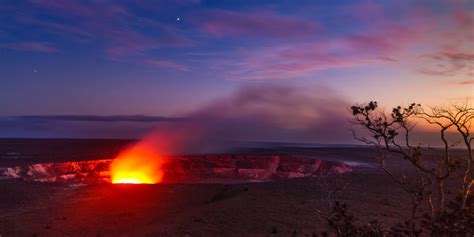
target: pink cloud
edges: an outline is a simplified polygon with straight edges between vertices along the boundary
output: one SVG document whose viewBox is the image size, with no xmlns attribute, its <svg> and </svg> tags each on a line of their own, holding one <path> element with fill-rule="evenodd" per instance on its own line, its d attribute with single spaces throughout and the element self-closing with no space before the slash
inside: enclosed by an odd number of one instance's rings
<svg viewBox="0 0 474 237">
<path fill-rule="evenodd" d="M 329 38 L 302 44 L 286 43 L 271 47 L 253 50 L 235 60 L 231 59 L 225 64 L 220 67 L 228 79 L 253 79 L 257 80 L 270 79 L 285 79 L 304 78 L 312 73 L 335 68 L 341 69 L 378 64 L 397 64 L 408 63 L 410 67 L 415 66 L 417 71 L 425 74 L 436 75 L 454 75 L 467 66 L 466 62 L 473 60 L 470 51 L 462 53 L 457 46 L 451 51 L 447 50 L 435 54 L 442 59 L 456 63 L 442 65 L 432 69 L 423 68 L 428 64 L 419 60 L 420 56 L 427 52 L 431 55 L 440 49 L 436 39 L 440 39 L 445 29 L 438 29 L 438 21 L 431 14 L 415 10 L 407 14 L 410 24 L 404 24 L 383 19 L 380 23 L 375 23 L 363 33 L 357 33 Z M 374 8 L 378 12 L 378 8 Z"/>
<path fill-rule="evenodd" d="M 472 27 L 473 21 L 472 13 L 471 11 L 463 10 L 458 10 L 454 13 L 454 17 L 458 24 L 469 27 Z"/>
<path fill-rule="evenodd" d="M 162 68 L 167 68 L 174 69 L 180 71 L 187 72 L 191 70 L 187 67 L 187 66 L 175 63 L 170 61 L 164 60 L 151 59 L 144 62 L 148 64 L 148 65 L 161 67 Z"/>
<path fill-rule="evenodd" d="M 18 42 L 16 43 L 10 43 L 0 44 L 1 49 L 2 48 L 6 48 L 23 51 L 30 51 L 48 53 L 54 53 L 59 52 L 59 50 L 53 46 L 53 44 L 45 42 Z"/>
<path fill-rule="evenodd" d="M 418 57 L 425 50 L 431 52 L 436 46 L 431 42 L 439 37 L 436 27 L 439 26 L 438 21 L 431 13 L 417 9 L 413 9 L 406 13 L 404 21 L 396 21 L 386 18 L 384 9 L 370 1 L 366 5 L 354 7 L 349 13 L 367 23 L 367 30 L 316 40 L 308 36 L 313 32 L 309 31 L 301 32 L 302 38 L 306 39 L 306 43 L 295 43 L 295 41 L 276 44 L 270 47 L 262 47 L 251 50 L 235 59 L 229 59 L 223 62 L 216 63 L 227 79 L 253 79 L 257 80 L 272 79 L 285 79 L 304 78 L 313 73 L 336 68 L 340 69 L 358 67 L 377 64 L 398 64 L 410 62 Z M 236 13 L 227 13 L 229 20 L 221 16 L 223 23 L 218 22 L 207 30 L 217 36 L 257 36 L 268 35 L 279 36 L 282 31 L 294 29 L 298 30 L 298 26 L 290 24 L 277 29 L 271 27 L 285 25 L 277 23 L 266 28 L 265 24 L 259 24 L 260 20 L 264 22 L 272 17 L 261 17 L 242 19 L 232 15 Z"/>
<path fill-rule="evenodd" d="M 441 77 L 449 76 L 453 76 L 463 69 L 464 69 L 464 65 L 447 65 L 439 63 L 440 64 L 433 65 L 429 65 L 431 66 L 422 68 L 424 67 L 418 69 L 418 72 L 426 75 L 435 76 L 443 76 Z"/>
<path fill-rule="evenodd" d="M 359 1 L 355 2 L 355 5 L 351 5 L 347 8 L 343 8 L 341 12 L 344 16 L 347 16 L 366 23 L 373 24 L 374 22 L 381 23 L 385 23 L 384 11 L 383 7 L 369 0 L 364 1 Z"/>
<path fill-rule="evenodd" d="M 459 82 L 459 84 L 466 85 L 474 85 L 474 80 L 465 80 L 467 81 L 463 81 Z"/>
<path fill-rule="evenodd" d="M 471 77 L 474 75 L 474 48 L 469 49 L 465 49 L 465 51 L 460 51 L 459 47 L 446 47 L 442 49 L 443 51 L 428 54 L 423 56 L 423 63 L 420 69 L 419 69 L 421 73 L 434 76 L 454 76 L 458 74 L 465 74 Z M 469 80 L 460 84 L 467 84 Z"/>
<path fill-rule="evenodd" d="M 257 80 L 270 79 L 287 79 L 304 78 L 313 73 L 331 69 L 343 69 L 378 64 L 398 64 L 401 60 L 415 58 L 417 53 L 410 50 L 420 45 L 427 45 L 430 41 L 431 19 L 423 15 L 414 14 L 412 24 L 406 25 L 391 22 L 385 19 L 378 23 L 373 23 L 372 27 L 363 33 L 356 33 L 322 39 L 306 43 L 283 43 L 275 46 L 253 50 L 248 52 L 239 59 L 230 61 L 225 65 L 220 65 L 227 79 L 236 79 L 240 78 Z M 370 9 L 376 12 L 378 17 L 384 17 L 379 7 L 370 5 Z"/>
<path fill-rule="evenodd" d="M 413 44 L 424 40 L 424 33 L 421 25 L 416 25 L 417 29 L 412 26 L 405 26 L 393 24 L 385 24 L 378 27 L 378 30 L 372 32 L 349 35 L 346 39 L 353 47 L 361 51 L 365 51 L 383 57 L 391 57 L 398 52 L 406 49 Z"/>
<path fill-rule="evenodd" d="M 474 27 L 473 29 L 474 15 L 468 9 L 467 1 L 451 1 L 447 15 L 436 14 L 429 8 L 416 7 L 407 10 L 398 16 L 399 20 L 388 18 L 386 13 L 390 10 L 385 9 L 371 1 L 361 3 L 344 10 L 346 14 L 354 18 L 354 20 L 367 23 L 367 29 L 362 33 L 358 33 L 343 37 L 355 47 L 372 55 L 377 55 L 379 59 L 385 59 L 402 63 L 422 74 L 433 76 L 452 76 L 460 74 L 473 75 L 474 71 L 472 64 L 473 60 L 474 44 Z"/>
<path fill-rule="evenodd" d="M 343 40 L 332 39 L 332 40 L 303 44 L 290 44 L 282 46 L 265 48 L 246 53 L 239 60 L 231 60 L 223 64 L 221 63 L 219 67 L 224 73 L 227 79 L 257 80 L 287 79 L 293 79 L 302 78 L 312 73 L 335 68 L 349 68 L 367 65 L 387 63 L 391 61 L 367 54 Z"/>
<path fill-rule="evenodd" d="M 437 76 L 447 76 L 464 75 L 468 77 L 474 76 L 474 16 L 471 10 L 467 10 L 470 8 L 469 1 L 451 1 L 451 7 L 454 9 L 446 16 L 445 27 L 432 37 L 434 41 L 440 43 L 430 52 L 426 52 L 423 56 L 420 72 L 425 74 Z M 442 21 L 436 23 L 437 25 L 441 25 Z"/>
<path fill-rule="evenodd" d="M 426 48 L 431 47 L 433 43 L 434 33 L 438 30 L 439 22 L 437 16 L 430 11 L 423 8 L 411 8 L 399 14 L 397 19 L 393 19 L 388 17 L 390 10 L 382 7 L 370 1 L 368 1 L 364 4 L 353 6 L 353 12 L 351 12 L 356 19 L 366 23 L 366 29 L 348 35 L 344 37 L 346 41 L 352 44 L 354 48 L 358 48 L 361 52 L 365 51 L 371 54 L 394 61 L 399 57 L 404 59 L 417 57 L 415 51 L 419 48 Z"/>
<path fill-rule="evenodd" d="M 230 36 L 255 37 L 293 38 L 310 36 L 316 32 L 320 27 L 319 23 L 315 22 L 301 20 L 297 18 L 279 15 L 271 12 L 257 12 L 249 14 L 225 10 L 212 10 L 207 13 L 204 22 L 201 27 L 204 31 L 219 37 Z"/>
<path fill-rule="evenodd" d="M 458 52 L 454 51 L 456 52 L 443 52 L 439 53 L 438 57 L 440 58 L 444 58 L 455 61 L 474 61 L 474 51 L 472 52 Z"/>
</svg>

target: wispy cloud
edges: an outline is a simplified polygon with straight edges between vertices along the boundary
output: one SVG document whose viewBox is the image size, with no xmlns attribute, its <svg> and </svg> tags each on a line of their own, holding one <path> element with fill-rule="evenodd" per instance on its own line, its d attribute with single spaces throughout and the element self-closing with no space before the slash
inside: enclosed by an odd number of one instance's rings
<svg viewBox="0 0 474 237">
<path fill-rule="evenodd" d="M 151 50 L 162 48 L 177 47 L 188 47 L 194 44 L 187 36 L 177 34 L 177 28 L 171 25 L 162 23 L 135 15 L 133 11 L 117 2 L 109 1 L 70 1 L 36 0 L 32 0 L 33 6 L 57 18 L 62 19 L 61 21 L 38 17 L 36 13 L 28 16 L 18 15 L 18 21 L 24 24 L 29 24 L 43 27 L 53 32 L 56 32 L 66 39 L 74 39 L 81 43 L 91 43 L 100 44 L 103 48 L 104 53 L 106 57 L 112 60 L 125 60 L 131 57 L 141 57 L 143 61 L 148 59 Z M 153 29 L 153 35 L 140 29 L 146 26 L 149 29 Z"/>
<path fill-rule="evenodd" d="M 474 51 L 470 52 L 459 52 L 458 49 L 452 49 L 452 51 L 445 51 L 428 55 L 426 57 L 429 59 L 425 65 L 420 70 L 421 73 L 434 76 L 453 76 L 459 74 L 465 73 L 468 75 L 474 75 Z"/>
<path fill-rule="evenodd" d="M 474 80 L 465 80 L 467 81 L 463 81 L 459 82 L 459 84 L 464 85 L 474 85 Z"/>
<path fill-rule="evenodd" d="M 174 69 L 176 70 L 186 72 L 191 70 L 187 67 L 187 66 L 176 63 L 175 63 L 171 61 L 163 60 L 151 59 L 144 62 L 152 66 L 157 66 L 157 67 Z"/>
<path fill-rule="evenodd" d="M 11 118 L 15 119 L 28 120 L 44 120 L 67 121 L 71 121 L 94 122 L 147 122 L 145 123 L 152 122 L 173 122 L 183 120 L 182 118 L 167 117 L 157 116 L 135 115 L 113 115 L 109 116 L 91 115 L 28 115 L 26 116 L 16 116 Z"/>
<path fill-rule="evenodd" d="M 474 61 L 474 51 L 472 52 L 442 52 L 435 56 L 433 57 L 436 57 L 440 59 L 443 58 L 445 58 L 449 60 L 458 61 Z"/>
<path fill-rule="evenodd" d="M 285 11 L 280 8 L 264 8 L 258 6 L 241 9 L 210 8 L 196 0 L 181 0 L 176 3 L 139 1 L 132 4 L 120 1 L 98 1 L 30 0 L 31 6 L 24 14 L 14 14 L 19 25 L 38 28 L 45 32 L 84 44 L 94 45 L 102 50 L 101 56 L 110 60 L 132 62 L 144 65 L 190 72 L 187 57 L 180 54 L 181 58 L 158 55 L 160 51 L 172 48 L 173 52 L 182 52 L 182 48 L 203 46 L 202 50 L 209 55 L 218 54 L 220 49 L 227 55 L 204 59 L 208 70 L 220 69 L 224 78 L 237 79 L 291 79 L 304 77 L 327 69 L 342 69 L 384 63 L 409 67 L 418 72 L 429 75 L 449 76 L 462 74 L 474 75 L 473 61 L 474 43 L 473 13 L 464 1 L 453 2 L 442 15 L 432 8 L 419 7 L 419 4 L 379 3 L 372 1 L 354 4 L 342 4 L 331 10 L 338 18 L 326 18 L 312 15 L 303 6 L 295 11 Z M 41 52 L 57 52 L 61 50 L 51 43 L 32 40 L 21 43 L 2 43 L 0 47 Z M 168 22 L 149 15 L 158 13 L 163 14 L 170 7 L 175 11 L 191 8 L 187 21 L 176 22 L 174 17 Z M 208 47 L 216 41 L 224 43 L 218 47 Z"/>
<path fill-rule="evenodd" d="M 126 58 L 130 56 L 137 56 L 148 57 L 144 53 L 150 50 L 159 48 L 180 47 L 192 46 L 192 41 L 186 38 L 177 36 L 151 37 L 141 34 L 129 28 L 124 28 L 122 29 L 109 29 L 104 32 L 104 37 L 108 40 L 109 44 L 105 51 L 108 58 L 115 60 L 118 60 Z"/>
<path fill-rule="evenodd" d="M 128 10 L 124 7 L 116 2 L 110 1 L 95 1 L 87 2 L 89 1 L 49 0 L 29 0 L 35 5 L 50 10 L 58 15 L 62 15 L 68 17 L 72 16 L 89 17 L 95 18 L 101 15 L 105 17 L 116 17 L 125 16 L 130 14 Z"/>
<path fill-rule="evenodd" d="M 439 44 L 429 52 L 427 52 L 423 55 L 421 64 L 418 70 L 422 73 L 435 76 L 446 76 L 465 75 L 470 77 L 474 76 L 474 19 L 474 15 L 470 9 L 469 1 L 452 1 L 452 7 L 454 10 L 447 15 L 447 19 L 435 19 L 433 25 L 445 25 L 445 28 L 437 32 L 431 36 L 434 42 L 439 42 Z"/>
<path fill-rule="evenodd" d="M 312 26 L 309 21 L 286 18 L 279 19 L 278 15 L 246 15 L 223 11 L 215 14 L 222 21 L 212 21 L 203 23 L 203 31 L 222 37 L 227 36 L 284 38 L 283 42 L 274 42 L 270 45 L 253 49 L 247 49 L 243 54 L 239 49 L 233 52 L 235 56 L 214 63 L 213 67 L 220 69 L 227 79 L 250 79 L 254 80 L 289 79 L 305 78 L 313 73 L 331 69 L 343 69 L 378 64 L 388 64 L 411 68 L 418 72 L 432 76 L 474 75 L 473 57 L 473 42 L 472 14 L 468 14 L 464 11 L 452 11 L 441 18 L 431 10 L 414 7 L 402 13 L 403 21 L 389 17 L 392 10 L 369 1 L 367 4 L 357 5 L 345 9 L 345 14 L 363 29 L 339 34 L 330 34 L 320 38 L 310 37 L 318 29 L 317 24 Z M 292 41 L 300 35 L 304 40 Z M 267 22 L 278 22 L 277 18 L 283 22 L 272 24 Z M 284 24 L 288 27 L 273 28 Z M 325 27 L 328 32 L 334 30 Z M 304 26 L 305 22 L 310 25 Z"/>
<path fill-rule="evenodd" d="M 220 62 L 218 66 L 225 74 L 227 79 L 256 80 L 293 79 L 300 78 L 312 73 L 335 68 L 348 68 L 374 64 L 389 63 L 394 62 L 385 58 L 379 57 L 379 55 L 374 55 L 367 51 L 353 46 L 351 43 L 344 40 L 332 40 L 313 43 L 262 48 L 251 52 L 247 52 L 242 56 L 240 60 L 230 60 L 225 63 Z"/>
<path fill-rule="evenodd" d="M 15 43 L 6 43 L 0 44 L 0 48 L 5 48 L 23 51 L 30 51 L 48 53 L 55 53 L 60 51 L 54 45 L 54 44 L 46 42 L 17 42 Z"/>
<path fill-rule="evenodd" d="M 244 13 L 226 10 L 210 10 L 203 13 L 203 22 L 199 24 L 202 30 L 215 36 L 222 37 L 228 36 L 233 37 L 237 36 L 242 37 L 284 39 L 298 38 L 311 36 L 314 33 L 321 28 L 320 24 L 314 20 L 310 21 L 287 16 L 280 15 L 273 12 L 263 11 L 256 11 L 252 13 Z"/>
</svg>

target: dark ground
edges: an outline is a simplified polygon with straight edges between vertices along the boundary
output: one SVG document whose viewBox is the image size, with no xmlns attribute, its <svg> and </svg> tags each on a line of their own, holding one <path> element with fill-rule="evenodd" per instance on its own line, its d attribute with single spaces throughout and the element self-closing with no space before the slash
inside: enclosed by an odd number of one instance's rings
<svg viewBox="0 0 474 237">
<path fill-rule="evenodd" d="M 356 168 L 354 172 L 326 177 L 323 182 L 316 178 L 303 178 L 264 183 L 240 184 L 227 185 L 219 184 L 130 185 L 99 184 L 76 187 L 59 184 L 31 183 L 18 181 L 0 181 L 0 236 L 255 236 L 295 236 L 310 236 L 314 233 L 319 233 L 325 229 L 325 220 L 316 210 L 327 210 L 327 187 L 331 189 L 348 183 L 344 191 L 337 193 L 335 199 L 348 204 L 361 223 L 377 219 L 387 226 L 405 220 L 409 211 L 408 205 L 404 205 L 408 199 L 405 193 L 387 176 L 380 169 L 370 168 Z M 31 161 L 46 160 L 71 160 L 67 155 L 74 151 L 76 156 L 72 160 L 81 159 L 80 154 L 87 158 L 112 155 L 125 145 L 128 141 L 99 140 L 91 141 L 63 140 L 43 142 L 47 148 L 36 144 L 34 149 L 25 147 L 28 142 L 21 145 L 21 141 L 15 140 L 13 145 L 4 140 L 0 144 L 0 154 L 22 152 L 19 156 L 27 154 L 30 158 L 14 158 L 12 154 L 1 156 L 0 167 L 23 162 L 27 159 Z M 370 156 L 372 150 L 364 148 L 287 148 L 276 150 L 261 150 L 256 152 L 302 155 L 326 159 L 365 162 L 375 165 Z M 404 162 L 392 162 L 395 171 L 399 173 L 408 171 L 407 166 Z M 56 154 L 48 158 L 49 149 L 55 150 Z M 455 188 L 447 185 L 448 189 Z"/>
</svg>

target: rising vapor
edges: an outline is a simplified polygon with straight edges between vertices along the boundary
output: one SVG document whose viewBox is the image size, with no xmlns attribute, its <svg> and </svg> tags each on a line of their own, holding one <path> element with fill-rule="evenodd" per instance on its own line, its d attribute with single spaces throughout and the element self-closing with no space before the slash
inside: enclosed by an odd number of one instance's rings
<svg viewBox="0 0 474 237">
<path fill-rule="evenodd" d="M 142 141 L 152 145 L 161 152 L 170 153 L 187 153 L 218 152 L 230 148 L 240 142 L 304 142 L 327 143 L 338 143 L 351 140 L 347 119 L 348 114 L 347 109 L 349 103 L 340 96 L 332 89 L 324 87 L 306 88 L 270 85 L 254 85 L 242 87 L 230 96 L 217 99 L 205 106 L 183 116 L 181 122 L 161 124 L 159 126 Z"/>
</svg>

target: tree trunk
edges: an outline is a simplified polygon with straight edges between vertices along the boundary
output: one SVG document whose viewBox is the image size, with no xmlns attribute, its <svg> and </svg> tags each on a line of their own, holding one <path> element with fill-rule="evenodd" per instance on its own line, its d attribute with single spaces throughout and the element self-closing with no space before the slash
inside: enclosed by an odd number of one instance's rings
<svg viewBox="0 0 474 237">
<path fill-rule="evenodd" d="M 444 193 L 444 181 L 438 178 L 436 182 L 438 186 L 438 202 L 437 213 L 442 212 L 444 209 L 445 191 Z"/>
</svg>

